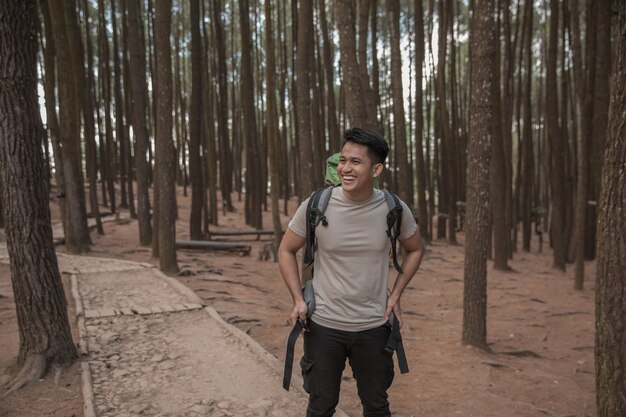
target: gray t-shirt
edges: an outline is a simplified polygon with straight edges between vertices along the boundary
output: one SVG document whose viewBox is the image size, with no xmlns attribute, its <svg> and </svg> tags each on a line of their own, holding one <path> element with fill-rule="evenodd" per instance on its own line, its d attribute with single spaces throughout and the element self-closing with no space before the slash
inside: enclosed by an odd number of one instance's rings
<svg viewBox="0 0 626 417">
<path fill-rule="evenodd" d="M 320 223 L 315 230 L 317 244 L 315 253 L 313 285 L 316 299 L 316 308 L 312 317 L 315 322 L 323 326 L 343 331 L 361 331 L 377 327 L 385 323 L 384 314 L 386 306 L 389 271 L 389 258 L 390 243 L 386 234 L 387 228 L 386 220 L 389 209 L 383 191 L 375 190 L 371 198 L 363 202 L 354 202 L 347 199 L 341 187 L 335 187 L 325 213 L 328 223 L 326 228 Z M 408 206 L 402 201 L 403 209 L 400 238 L 404 240 L 412 236 L 417 230 L 417 225 Z M 289 225 L 292 231 L 302 237 L 306 236 L 306 217 L 307 199 L 299 207 Z"/>
</svg>

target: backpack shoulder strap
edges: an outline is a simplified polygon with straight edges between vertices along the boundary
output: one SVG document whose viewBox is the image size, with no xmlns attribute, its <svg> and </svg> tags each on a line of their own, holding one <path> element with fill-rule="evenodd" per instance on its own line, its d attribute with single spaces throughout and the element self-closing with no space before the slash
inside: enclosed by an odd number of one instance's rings
<svg viewBox="0 0 626 417">
<path fill-rule="evenodd" d="M 320 222 L 326 227 L 328 223 L 324 214 L 333 191 L 334 186 L 327 186 L 327 187 L 314 191 L 309 200 L 306 213 L 306 246 L 303 261 L 306 269 L 313 264 L 314 259 L 315 229 Z"/>
<path fill-rule="evenodd" d="M 394 267 L 401 274 L 403 271 L 397 260 L 396 242 L 400 232 L 403 208 L 397 195 L 385 189 L 380 190 L 384 193 L 389 209 L 387 217 L 387 235 L 391 242 Z"/>
</svg>

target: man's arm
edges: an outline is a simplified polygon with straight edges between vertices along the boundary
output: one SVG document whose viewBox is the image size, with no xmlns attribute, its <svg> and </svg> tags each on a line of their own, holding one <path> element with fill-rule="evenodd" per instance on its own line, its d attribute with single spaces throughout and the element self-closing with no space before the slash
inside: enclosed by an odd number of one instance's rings
<svg viewBox="0 0 626 417">
<path fill-rule="evenodd" d="M 298 265 L 296 257 L 297 252 L 305 245 L 305 239 L 295 233 L 288 227 L 278 250 L 278 258 L 280 271 L 283 279 L 292 296 L 294 306 L 290 315 L 290 321 L 294 324 L 297 319 L 306 319 L 308 309 L 306 303 L 303 298 L 300 281 Z"/>
<path fill-rule="evenodd" d="M 392 292 L 387 301 L 387 307 L 384 318 L 388 321 L 392 310 L 401 328 L 403 323 L 400 308 L 400 300 L 402 293 L 417 271 L 421 262 L 424 252 L 424 248 L 422 239 L 418 229 L 412 236 L 404 240 L 399 240 L 402 246 L 407 252 L 401 266 L 404 273 L 399 273 L 395 281 Z"/>
</svg>

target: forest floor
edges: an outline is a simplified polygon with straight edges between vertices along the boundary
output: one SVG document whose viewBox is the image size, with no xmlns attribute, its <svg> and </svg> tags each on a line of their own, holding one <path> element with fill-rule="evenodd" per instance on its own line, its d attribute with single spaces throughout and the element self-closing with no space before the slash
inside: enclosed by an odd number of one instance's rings
<svg viewBox="0 0 626 417">
<path fill-rule="evenodd" d="M 397 374 L 389 392 L 394 416 L 411 417 L 542 417 L 595 417 L 594 348 L 594 263 L 586 263 L 585 290 L 573 291 L 573 267 L 563 274 L 551 268 L 551 254 L 547 247 L 539 254 L 535 240 L 531 253 L 518 252 L 510 263 L 513 272 L 488 271 L 488 339 L 490 354 L 461 344 L 463 283 L 464 235 L 459 233 L 459 246 L 436 241 L 428 246 L 421 268 L 405 292 L 402 302 L 404 318 L 403 336 L 411 373 L 404 375 Z M 181 273 L 176 279 L 194 291 L 226 321 L 249 335 L 281 362 L 284 357 L 291 300 L 278 271 L 277 263 L 257 260 L 262 242 L 249 241 L 253 251 L 246 257 L 235 253 L 180 250 L 178 256 Z M 55 377 L 54 372 L 43 380 L 0 399 L 0 416 L 83 416 L 79 363 Z M 138 246 L 138 229 L 135 220 L 104 223 L 105 235 L 92 234 L 93 246 L 89 256 L 156 264 L 149 249 Z M 0 383 L 13 368 L 19 341 L 8 266 L 0 263 Z M 340 406 L 351 416 L 361 415 L 355 384 L 348 365 L 344 374 Z M 218 230 L 246 230 L 242 205 L 234 194 L 236 212 L 220 216 Z M 179 219 L 176 232 L 179 239 L 187 239 L 190 199 L 178 191 Z M 203 385 L 198 382 L 191 385 L 168 383 L 168 389 L 188 393 Z M 68 276 L 64 275 L 73 327 L 76 323 Z M 141 334 L 140 323 L 115 323 L 118 334 L 135 325 Z M 160 332 L 180 326 L 163 318 L 157 327 Z M 207 364 L 220 352 L 207 346 L 204 352 Z M 251 371 L 242 378 L 268 382 L 268 378 Z M 155 415 L 150 408 L 138 407 L 131 415 Z M 53 219 L 58 219 L 58 206 L 52 202 Z M 264 216 L 264 225 L 271 225 L 271 217 L 268 211 Z M 295 212 L 296 202 L 290 201 L 289 215 Z M 281 391 L 280 378 L 275 378 L 277 390 Z M 290 216 L 282 216 L 283 225 L 287 224 Z M 279 415 L 269 410 L 268 416 Z"/>
</svg>

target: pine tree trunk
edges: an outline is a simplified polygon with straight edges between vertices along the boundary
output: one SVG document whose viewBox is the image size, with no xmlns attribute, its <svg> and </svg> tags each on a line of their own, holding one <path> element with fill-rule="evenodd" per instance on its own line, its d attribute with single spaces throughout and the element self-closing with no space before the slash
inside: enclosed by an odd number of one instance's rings
<svg viewBox="0 0 626 417">
<path fill-rule="evenodd" d="M 626 268 L 626 222 L 623 217 L 626 210 L 626 180 L 624 168 L 626 164 L 626 87 L 626 3 L 620 2 L 618 6 L 618 21 L 617 39 L 615 43 L 615 62 L 613 66 L 606 146 L 603 163 L 598 222 L 597 265 L 595 289 L 596 299 L 596 328 L 595 349 L 596 403 L 598 417 L 617 417 L 626 415 L 626 376 L 623 371 L 626 367 L 626 339 L 624 330 L 626 326 Z"/>
<path fill-rule="evenodd" d="M 416 150 L 417 184 L 417 192 L 419 216 L 419 225 L 421 235 L 426 242 L 430 242 L 431 236 L 428 225 L 429 223 L 426 196 L 427 180 L 424 156 L 424 147 L 423 134 L 424 130 L 423 87 L 423 69 L 425 53 L 424 34 L 424 17 L 423 4 L 422 0 L 415 0 L 415 16 L 415 69 L 416 73 L 415 78 L 416 99 L 415 108 L 415 136 Z"/>
<path fill-rule="evenodd" d="M 175 183 L 176 155 L 172 134 L 172 106 L 173 98 L 170 36 L 171 30 L 171 0 L 160 0 L 156 3 L 155 16 L 155 44 L 156 66 L 156 83 L 158 88 L 155 92 L 155 96 L 157 112 L 156 135 L 156 159 L 158 166 L 156 170 L 156 180 L 159 191 L 158 198 L 159 215 L 158 220 L 158 240 L 160 269 L 167 274 L 176 274 L 178 270 L 175 241 L 176 237 L 176 196 Z"/>
<path fill-rule="evenodd" d="M 283 235 L 279 209 L 279 183 L 277 149 L 277 138 L 278 128 L 276 124 L 277 119 L 276 104 L 276 94 L 275 77 L 276 71 L 274 38 L 272 9 L 271 0 L 265 0 L 265 28 L 266 72 L 267 131 L 268 141 L 268 150 L 270 173 L 271 188 L 270 192 L 271 198 L 272 219 L 274 234 L 274 254 L 276 254 Z M 274 256 L 274 260 L 277 261 L 277 256 Z"/>
<path fill-rule="evenodd" d="M 326 4 L 325 0 L 319 0 L 318 4 L 320 15 L 321 30 L 323 39 L 323 52 L 324 72 L 327 91 L 326 97 L 327 103 L 328 124 L 329 146 L 331 154 L 338 151 L 341 143 L 341 137 L 337 115 L 335 93 L 335 84 L 333 72 L 333 63 L 332 58 L 333 54 L 326 14 Z"/>
<path fill-rule="evenodd" d="M 119 154 L 120 192 L 120 207 L 124 208 L 128 208 L 127 177 L 127 154 L 129 151 L 128 142 L 128 138 L 125 134 L 125 122 L 124 105 L 122 93 L 122 76 L 120 60 L 120 49 L 118 38 L 117 23 L 116 0 L 111 0 L 111 18 L 113 37 L 114 87 L 115 113 L 115 133 L 119 148 Z"/>
<path fill-rule="evenodd" d="M 202 240 L 202 198 L 204 185 L 202 176 L 201 155 L 202 118 L 203 100 L 202 80 L 203 76 L 202 53 L 202 43 L 200 31 L 199 1 L 190 1 L 191 37 L 191 85 L 189 155 L 189 160 L 190 178 L 192 189 L 190 223 L 190 227 L 189 231 L 191 240 Z"/>
<path fill-rule="evenodd" d="M 87 218 L 85 206 L 84 186 L 81 161 L 80 124 L 80 107 L 79 94 L 77 82 L 82 73 L 76 73 L 77 66 L 73 63 L 75 58 L 69 48 L 57 48 L 57 64 L 59 91 L 60 127 L 65 187 L 66 220 L 65 241 L 68 250 L 73 253 L 83 253 L 89 251 L 90 239 L 87 224 Z M 68 22 L 67 15 L 64 10 L 75 6 L 71 1 L 65 0 L 69 2 L 61 7 L 56 2 L 49 5 L 55 40 L 55 45 L 69 45 L 70 40 L 65 26 L 72 26 L 73 22 Z"/>
<path fill-rule="evenodd" d="M 533 189 L 534 159 L 532 125 L 532 109 L 531 105 L 532 87 L 531 83 L 532 77 L 532 46 L 533 4 L 532 0 L 527 0 L 524 16 L 526 28 L 525 44 L 524 44 L 526 72 L 524 81 L 523 105 L 522 162 L 522 177 L 521 175 L 522 187 L 520 196 L 521 198 L 523 241 L 523 250 L 530 251 L 531 247 L 532 229 Z"/>
<path fill-rule="evenodd" d="M 309 50 L 312 46 L 313 34 L 313 9 L 311 0 L 300 1 L 298 12 L 298 21 L 296 69 L 295 74 L 297 78 L 296 86 L 296 104 L 298 133 L 297 137 L 299 150 L 299 198 L 302 200 L 308 197 L 314 189 L 314 183 L 313 176 L 316 171 L 313 165 L 312 148 L 311 121 L 310 77 L 309 68 L 312 64 Z"/>
<path fill-rule="evenodd" d="M 122 48 L 123 58 L 122 62 L 123 66 L 124 92 L 124 101 L 123 105 L 125 110 L 126 120 L 124 127 L 124 137 L 126 140 L 126 163 L 128 175 L 127 176 L 127 186 L 129 210 L 131 219 L 136 219 L 137 217 L 133 185 L 133 181 L 136 177 L 133 173 L 134 169 L 133 162 L 133 153 L 136 148 L 132 142 L 130 135 L 130 126 L 132 122 L 131 100 L 132 92 L 130 77 L 129 66 L 128 35 L 127 13 L 126 0 L 120 0 L 120 10 L 122 17 Z"/>
<path fill-rule="evenodd" d="M 217 83 L 219 103 L 217 109 L 220 162 L 220 186 L 222 197 L 224 210 L 230 212 L 235 211 L 231 200 L 232 184 L 232 157 L 229 140 L 228 115 L 228 95 L 226 53 L 225 35 L 221 16 L 223 8 L 221 0 L 213 0 L 213 20 L 212 24 L 215 29 L 215 43 L 217 47 L 217 69 L 218 85 Z"/>
<path fill-rule="evenodd" d="M 559 120 L 557 80 L 557 74 L 556 67 L 557 63 L 558 45 L 559 0 L 550 0 L 550 20 L 546 67 L 546 114 L 550 147 L 551 161 L 550 180 L 552 200 L 550 227 L 550 233 L 553 250 L 553 267 L 565 271 L 566 265 L 565 214 L 564 174 L 565 170 L 564 163 L 564 147 Z"/>
<path fill-rule="evenodd" d="M 496 57 L 494 61 L 493 74 L 494 98 L 495 102 L 493 107 L 494 117 L 492 121 L 494 134 L 492 141 L 490 195 L 492 220 L 494 264 L 494 269 L 506 271 L 510 269 L 508 265 L 508 231 L 505 214 L 506 180 L 505 150 L 504 147 L 504 133 L 502 125 L 500 77 L 500 47 L 498 42 L 494 46 Z M 500 22 L 498 17 L 497 22 L 497 27 L 496 40 L 500 39 L 499 32 Z"/>
<path fill-rule="evenodd" d="M 127 6 L 128 22 L 127 36 L 129 53 L 129 69 L 131 93 L 132 122 L 134 135 L 136 139 L 136 145 L 135 160 L 138 198 L 137 213 L 139 226 L 140 244 L 148 247 L 152 241 L 152 231 L 149 193 L 150 167 L 147 158 L 149 143 L 147 120 L 146 122 L 148 105 L 147 101 L 145 44 L 143 30 L 144 25 L 139 2 L 135 0 L 128 0 Z"/>
<path fill-rule="evenodd" d="M 259 146 L 259 136 L 257 132 L 257 127 L 255 105 L 254 83 L 252 59 L 251 54 L 253 50 L 249 14 L 250 9 L 248 0 L 239 0 L 241 38 L 242 44 L 241 75 L 242 81 L 241 92 L 243 115 L 243 134 L 246 144 L 246 196 L 248 211 L 247 225 L 248 224 L 258 229 L 262 229 L 262 219 L 261 215 L 264 183 L 260 161 L 261 157 Z"/>
<path fill-rule="evenodd" d="M 409 164 L 409 158 L 407 146 L 402 79 L 402 65 L 400 49 L 400 3 L 394 0 L 388 0 L 388 9 L 390 17 L 391 69 L 391 77 L 393 100 L 393 110 L 394 130 L 396 142 L 395 150 L 398 157 L 395 164 L 398 169 L 398 182 L 399 186 L 398 191 L 406 203 L 412 208 L 413 202 L 412 170 Z"/>
<path fill-rule="evenodd" d="M 18 363 L 22 368 L 11 389 L 16 389 L 28 382 L 35 381 L 44 375 L 50 364 L 68 365 L 77 358 L 77 351 L 72 339 L 64 292 L 52 238 L 47 184 L 42 149 L 43 127 L 38 121 L 39 105 L 37 99 L 37 8 L 34 1 L 13 0 L 0 3 L 0 19 L 3 29 L 0 34 L 0 141 L 0 197 L 6 223 L 6 234 L 20 338 Z"/>
<path fill-rule="evenodd" d="M 369 118 L 365 104 L 365 94 L 362 87 L 359 66 L 357 62 L 356 50 L 356 39 L 353 0 L 338 0 L 334 3 L 337 20 L 337 28 L 339 33 L 341 57 L 340 61 L 343 74 L 343 82 L 345 105 L 346 119 L 351 127 L 360 127 L 375 130 L 379 129 L 377 121 Z"/>
<path fill-rule="evenodd" d="M 473 163 L 469 165 L 467 214 L 467 229 L 465 249 L 463 334 L 461 342 L 483 349 L 488 349 L 486 338 L 487 334 L 486 322 L 487 314 L 487 251 L 489 240 L 490 202 L 489 193 L 489 175 L 491 151 L 491 138 L 498 137 L 495 108 L 498 98 L 495 85 L 498 81 L 493 69 L 497 67 L 495 44 L 497 40 L 494 17 L 496 13 L 493 0 L 475 1 L 470 30 L 470 48 L 472 52 L 470 56 L 471 92 L 469 152 L 469 159 Z"/>
</svg>

